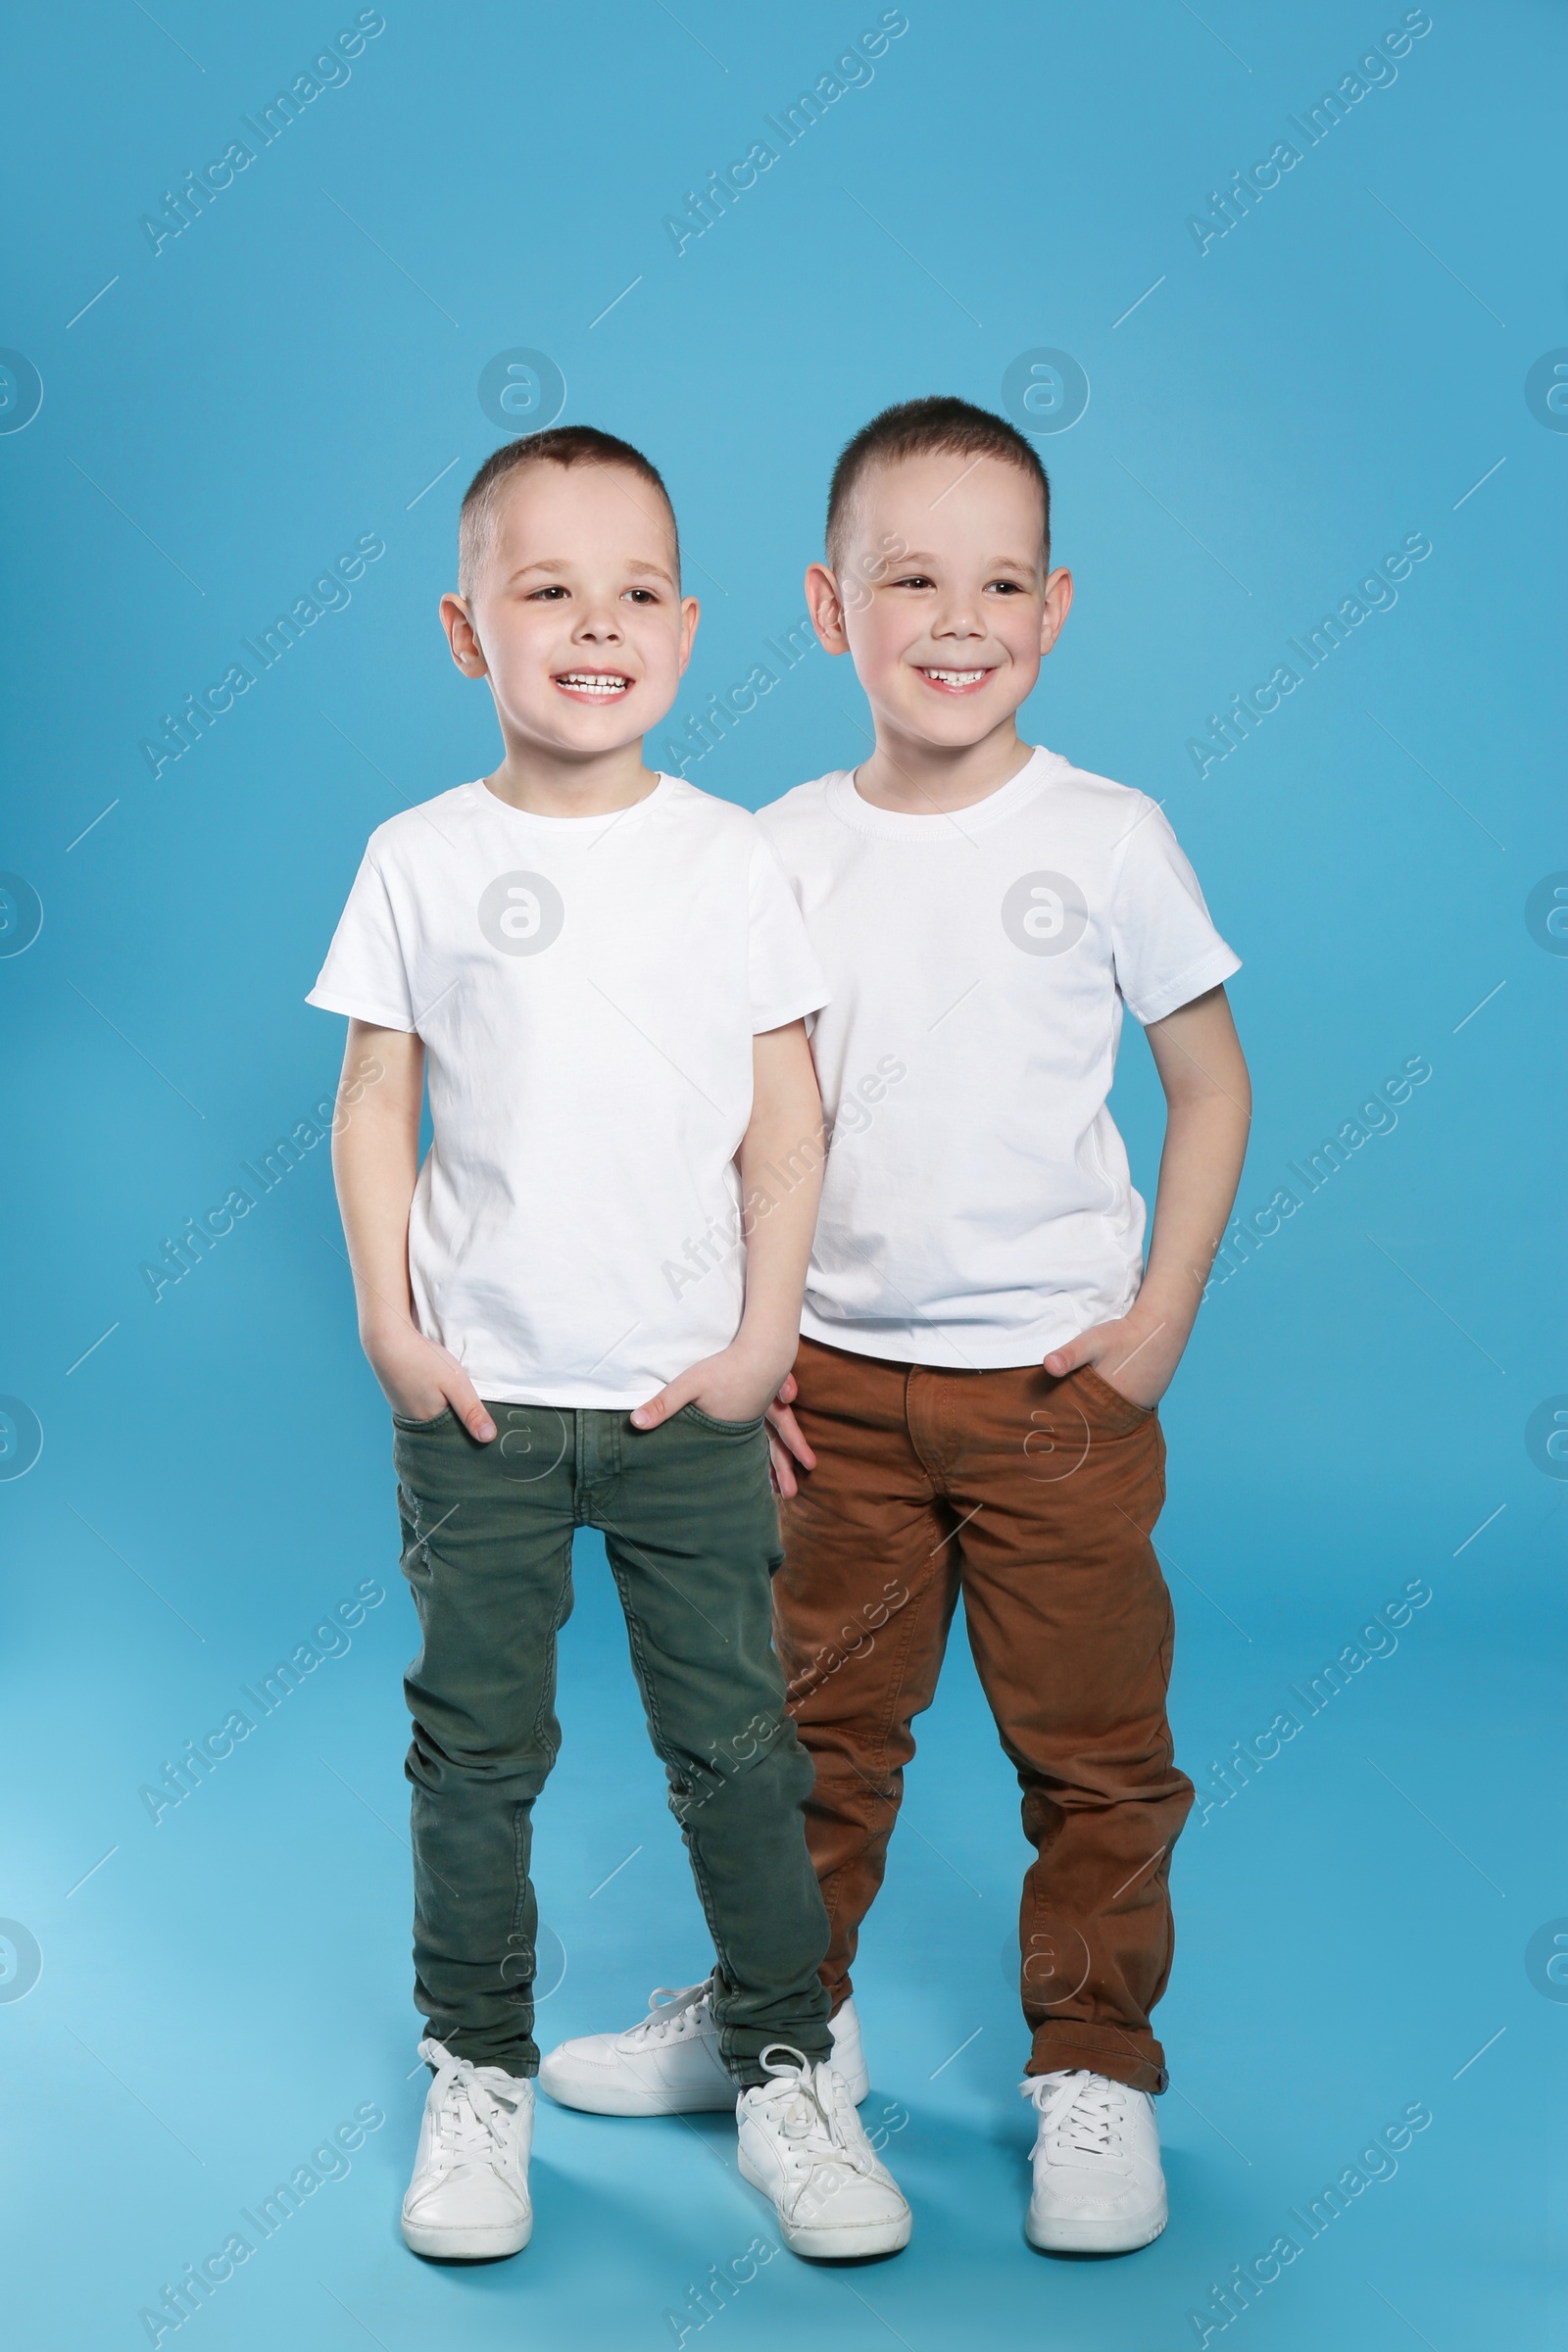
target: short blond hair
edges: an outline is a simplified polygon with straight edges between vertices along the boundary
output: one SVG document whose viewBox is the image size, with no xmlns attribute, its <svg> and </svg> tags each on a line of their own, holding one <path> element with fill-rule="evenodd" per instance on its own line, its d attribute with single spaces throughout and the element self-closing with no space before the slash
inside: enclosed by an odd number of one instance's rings
<svg viewBox="0 0 1568 2352">
<path fill-rule="evenodd" d="M 506 483 L 523 467 L 547 462 L 568 468 L 579 464 L 615 465 L 636 474 L 657 492 L 667 510 L 675 548 L 677 583 L 680 564 L 678 529 L 667 488 L 656 466 L 633 445 L 588 424 L 551 427 L 501 446 L 479 468 L 465 494 L 459 519 L 459 594 L 470 597 L 494 544 L 496 516 Z"/>
<path fill-rule="evenodd" d="M 1034 483 L 1041 493 L 1043 552 L 1049 567 L 1051 496 L 1049 478 L 1034 445 L 1003 417 L 955 396 L 929 396 L 891 406 L 878 414 L 846 444 L 836 463 L 830 485 L 824 548 L 831 567 L 841 568 L 856 492 L 872 466 L 935 454 L 976 459 L 987 455 L 1015 467 Z"/>
</svg>

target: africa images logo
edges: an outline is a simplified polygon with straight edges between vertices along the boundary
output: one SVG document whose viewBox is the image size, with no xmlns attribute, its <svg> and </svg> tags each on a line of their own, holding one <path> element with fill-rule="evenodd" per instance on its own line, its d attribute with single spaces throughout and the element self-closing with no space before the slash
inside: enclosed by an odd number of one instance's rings
<svg viewBox="0 0 1568 2352">
<path fill-rule="evenodd" d="M 1020 876 L 1010 887 L 1002 901 L 1001 915 L 1004 928 L 1015 947 L 1033 956 L 1058 956 L 1076 946 L 1088 924 L 1088 909 L 1082 891 L 1070 877 L 1045 869 Z"/>
<path fill-rule="evenodd" d="M 478 919 L 481 932 L 493 947 L 510 956 L 531 956 L 547 950 L 562 933 L 565 912 L 561 894 L 547 877 L 524 868 L 498 875 L 486 888 L 478 903 Z"/>
</svg>

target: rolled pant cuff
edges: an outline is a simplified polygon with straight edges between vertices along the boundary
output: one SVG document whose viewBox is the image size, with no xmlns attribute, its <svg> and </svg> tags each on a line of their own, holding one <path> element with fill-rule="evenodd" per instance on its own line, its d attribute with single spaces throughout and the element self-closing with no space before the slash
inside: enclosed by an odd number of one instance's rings
<svg viewBox="0 0 1568 2352">
<path fill-rule="evenodd" d="M 1169 2082 L 1162 2046 L 1152 2035 L 1062 2021 L 1037 2029 L 1025 2075 L 1032 2077 L 1059 2071 L 1087 2070 L 1150 2094 L 1163 2093 Z"/>
<path fill-rule="evenodd" d="M 761 2051 L 783 2048 L 798 2050 L 811 2067 L 826 2062 L 832 2058 L 832 2044 L 824 2027 L 819 2026 L 803 2034 L 772 2034 L 764 2041 L 756 2041 L 755 2048 L 734 2049 L 722 2048 L 726 2069 L 739 2091 L 761 2085 L 772 2079 L 761 2064 Z"/>
<path fill-rule="evenodd" d="M 448 2037 L 430 2028 L 434 2038 L 441 2040 L 453 2057 L 465 2060 L 476 2067 L 496 2067 L 517 2080 L 534 2080 L 539 2072 L 540 2055 L 536 2044 L 530 2043 L 521 2049 L 515 2044 L 504 2047 L 488 2044 L 480 2037 L 459 2032 Z"/>
</svg>

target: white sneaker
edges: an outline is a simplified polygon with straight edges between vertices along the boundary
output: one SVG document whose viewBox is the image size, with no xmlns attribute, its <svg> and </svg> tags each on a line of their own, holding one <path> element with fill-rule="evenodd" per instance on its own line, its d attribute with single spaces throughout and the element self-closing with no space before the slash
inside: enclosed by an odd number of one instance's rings
<svg viewBox="0 0 1568 2352">
<path fill-rule="evenodd" d="M 650 1997 L 650 2016 L 623 2033 L 592 2034 L 564 2041 L 541 2059 L 539 2086 L 561 2104 L 592 2113 L 630 2116 L 731 2110 L 737 2089 L 720 2057 L 719 2029 L 710 2011 L 711 1979 L 685 1988 L 658 1987 Z M 869 2082 L 853 2000 L 845 2002 L 832 2024 L 834 2065 L 844 2077 L 857 2103 L 868 2096 Z"/>
<path fill-rule="evenodd" d="M 862 2127 L 847 2083 L 831 2064 L 808 2065 L 788 2045 L 772 2044 L 760 2054 L 769 2081 L 742 2092 L 737 2102 L 740 2170 L 744 2178 L 772 2200 L 785 2245 L 803 2256 L 840 2260 L 896 2252 L 908 2243 L 911 2228 L 910 2209 L 887 2169 L 878 2160 Z M 776 2051 L 789 2063 L 772 2063 Z"/>
<path fill-rule="evenodd" d="M 451 2259 L 480 2259 L 514 2254 L 527 2244 L 534 2225 L 527 2181 L 534 2107 L 533 2083 L 495 2067 L 477 2067 L 451 2055 L 441 2043 L 429 2037 L 418 2044 L 418 2054 L 436 2069 L 424 2107 L 415 2170 L 402 2209 L 402 2232 L 407 2246 L 419 2255 Z"/>
<path fill-rule="evenodd" d="M 1167 2226 L 1167 2201 L 1152 2096 L 1092 2072 L 1074 2069 L 1024 2079 L 1019 2090 L 1036 2105 L 1040 2121 L 1033 2156 L 1033 2191 L 1025 2225 L 1025 2235 L 1036 2248 L 1051 2251 L 1116 2253 L 1134 2250 L 1152 2242 Z"/>
<path fill-rule="evenodd" d="M 864 2056 L 859 2023 L 853 1996 L 846 1998 L 830 2023 L 833 2049 L 830 2064 L 844 2082 L 855 2104 L 858 2106 L 868 2097 L 870 2089 L 868 2067 Z"/>
</svg>

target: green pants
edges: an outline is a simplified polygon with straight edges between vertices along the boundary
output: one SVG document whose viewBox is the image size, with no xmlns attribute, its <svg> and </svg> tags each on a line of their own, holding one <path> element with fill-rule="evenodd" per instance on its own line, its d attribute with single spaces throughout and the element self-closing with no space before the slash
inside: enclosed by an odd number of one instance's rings
<svg viewBox="0 0 1568 2352">
<path fill-rule="evenodd" d="M 717 1955 L 712 1999 L 724 2059 L 739 2085 L 762 2082 L 760 2052 L 779 2040 L 816 2062 L 829 2056 L 828 2003 L 816 1972 L 829 1944 L 826 1916 L 805 1841 L 803 1815 L 813 1773 L 788 1717 L 770 1636 L 770 1578 L 782 1561 L 762 1423 L 719 1423 L 690 1405 L 652 1432 L 638 1432 L 623 1412 L 488 1403 L 499 1436 L 480 1446 L 449 1408 L 425 1423 L 393 1416 L 405 1571 L 424 1637 L 405 1685 L 414 1729 L 406 1770 L 413 1788 L 416 1998 L 432 2034 L 456 2054 L 525 2077 L 538 2071 L 533 2003 L 537 1905 L 529 1875 L 532 1810 L 561 1745 L 555 1703 L 557 1635 L 570 1613 L 572 1532 L 583 1524 L 602 1531 L 626 1620 L 632 1664 Z"/>
</svg>

